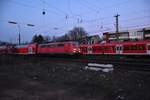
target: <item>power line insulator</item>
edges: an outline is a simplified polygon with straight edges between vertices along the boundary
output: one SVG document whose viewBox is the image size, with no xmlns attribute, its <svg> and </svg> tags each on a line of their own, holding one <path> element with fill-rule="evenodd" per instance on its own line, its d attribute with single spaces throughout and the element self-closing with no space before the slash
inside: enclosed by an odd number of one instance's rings
<svg viewBox="0 0 150 100">
<path fill-rule="evenodd" d="M 45 15 L 45 11 L 43 11 L 42 14 Z"/>
<path fill-rule="evenodd" d="M 66 14 L 65 19 L 68 19 L 68 15 L 67 16 Z"/>
</svg>

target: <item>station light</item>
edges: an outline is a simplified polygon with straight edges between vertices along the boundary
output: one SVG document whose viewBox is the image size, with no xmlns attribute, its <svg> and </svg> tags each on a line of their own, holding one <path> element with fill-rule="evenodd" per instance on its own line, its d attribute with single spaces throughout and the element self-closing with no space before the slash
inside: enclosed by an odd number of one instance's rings
<svg viewBox="0 0 150 100">
<path fill-rule="evenodd" d="M 8 22 L 8 23 L 13 24 L 17 24 L 17 22 L 9 21 Z"/>
<path fill-rule="evenodd" d="M 36 25 L 31 24 L 27 24 L 27 26 L 32 26 L 32 27 Z"/>
</svg>

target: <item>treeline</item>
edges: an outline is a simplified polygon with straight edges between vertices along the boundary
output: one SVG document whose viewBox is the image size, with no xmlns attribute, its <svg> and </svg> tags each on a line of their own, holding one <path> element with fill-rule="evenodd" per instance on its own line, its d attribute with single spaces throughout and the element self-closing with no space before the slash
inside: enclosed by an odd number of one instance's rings
<svg viewBox="0 0 150 100">
<path fill-rule="evenodd" d="M 12 43 L 8 42 L 0 41 L 0 46 L 9 45 L 14 43 Z"/>
<path fill-rule="evenodd" d="M 54 37 L 46 36 L 38 35 L 34 35 L 32 39 L 32 43 L 39 43 L 52 42 L 56 42 L 71 41 L 78 41 L 83 38 L 89 35 L 88 34 L 82 27 L 74 27 L 74 28 L 64 35 L 62 36 L 57 37 L 53 36 Z"/>
</svg>

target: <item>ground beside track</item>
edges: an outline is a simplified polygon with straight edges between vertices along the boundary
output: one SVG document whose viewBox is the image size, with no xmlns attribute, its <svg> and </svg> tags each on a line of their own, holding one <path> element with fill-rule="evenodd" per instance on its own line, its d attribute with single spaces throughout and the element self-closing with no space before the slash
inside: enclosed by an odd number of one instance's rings
<svg viewBox="0 0 150 100">
<path fill-rule="evenodd" d="M 125 70 L 115 70 L 109 73 L 105 73 L 100 71 L 96 72 L 94 71 L 84 70 L 86 63 L 74 62 L 59 62 L 51 61 L 47 58 L 37 58 L 39 57 L 34 58 L 20 57 L 1 56 L 0 59 L 0 100 L 150 100 L 150 73 L 148 72 L 127 71 Z"/>
</svg>

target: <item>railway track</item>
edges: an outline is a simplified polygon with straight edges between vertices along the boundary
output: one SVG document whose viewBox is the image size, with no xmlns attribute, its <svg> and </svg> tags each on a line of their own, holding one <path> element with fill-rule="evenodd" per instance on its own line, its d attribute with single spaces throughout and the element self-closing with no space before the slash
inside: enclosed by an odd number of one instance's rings
<svg viewBox="0 0 150 100">
<path fill-rule="evenodd" d="M 97 57 L 93 58 L 84 56 L 79 57 L 81 56 L 74 57 L 70 56 L 54 56 L 54 55 L 52 56 L 48 55 L 50 56 L 45 55 L 47 56 L 28 55 L 24 56 L 20 55 L 2 55 L 6 58 L 5 59 L 9 60 L 9 62 L 13 62 L 15 58 L 17 60 L 15 61 L 22 59 L 20 62 L 21 64 L 24 60 L 26 62 L 31 61 L 32 63 L 32 61 L 36 63 L 37 62 L 41 61 L 58 62 L 64 63 L 71 62 L 81 63 L 85 65 L 89 63 L 107 64 L 111 64 L 113 65 L 115 70 L 121 70 L 138 71 L 145 71 L 150 72 L 150 59 L 134 59 L 122 58 L 106 57 Z M 2 62 L 2 60 L 0 59 L 1 60 L 0 62 Z M 1 58 L 3 56 L 0 57 Z M 5 62 L 7 62 L 6 60 Z"/>
</svg>

